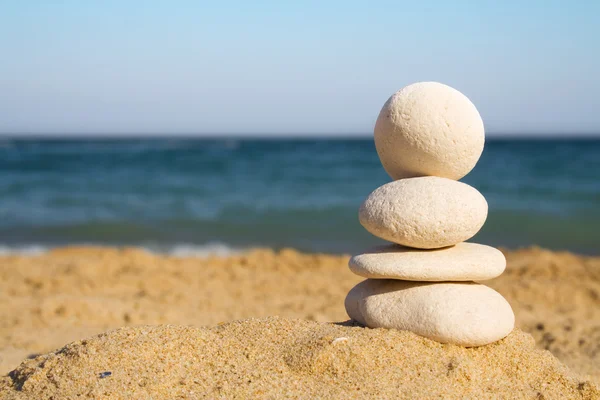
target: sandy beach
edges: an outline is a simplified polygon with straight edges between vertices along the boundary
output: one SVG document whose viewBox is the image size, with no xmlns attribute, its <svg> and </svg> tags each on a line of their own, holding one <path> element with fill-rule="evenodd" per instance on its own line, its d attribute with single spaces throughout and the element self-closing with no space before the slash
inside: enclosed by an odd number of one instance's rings
<svg viewBox="0 0 600 400">
<path fill-rule="evenodd" d="M 70 343 L 121 327 L 170 324 L 176 326 L 143 328 L 170 340 L 186 342 L 192 352 L 210 351 L 221 362 L 232 357 L 232 365 L 241 368 L 235 347 L 246 341 L 256 357 L 272 357 L 275 363 L 280 362 L 282 348 L 289 349 L 289 340 L 333 340 L 337 337 L 356 337 L 360 362 L 385 362 L 404 372 L 415 368 L 413 357 L 374 354 L 377 343 L 364 347 L 364 342 L 389 338 L 404 351 L 419 353 L 421 367 L 429 365 L 437 352 L 469 361 L 467 372 L 479 369 L 483 359 L 493 353 L 493 348 L 466 349 L 437 343 L 406 333 L 309 322 L 342 322 L 348 320 L 342 303 L 349 289 L 361 280 L 347 269 L 348 255 L 304 254 L 288 248 L 278 252 L 267 249 L 258 249 L 229 257 L 179 258 L 153 254 L 141 249 L 93 248 L 59 248 L 38 256 L 0 256 L 0 373 L 6 374 L 28 358 L 18 371 L 2 378 L 2 394 L 16 398 L 41 398 L 66 387 L 90 387 L 81 365 L 64 359 L 66 354 L 34 357 L 58 349 Z M 514 355 L 520 352 L 536 359 L 543 373 L 529 371 L 529 390 L 549 376 L 550 387 L 540 386 L 540 394 L 563 393 L 562 398 L 595 398 L 600 375 L 600 258 L 531 248 L 505 252 L 508 262 L 507 272 L 487 283 L 506 297 L 514 309 L 519 329 L 499 344 L 500 352 Z M 91 363 L 96 382 L 100 362 L 116 351 L 113 346 L 142 346 L 135 338 L 141 334 L 139 329 L 126 329 L 67 347 L 87 354 L 83 363 Z M 148 344 L 142 358 L 121 353 L 114 367 L 140 375 L 140 362 L 151 364 L 145 357 L 174 357 L 164 345 L 158 340 Z M 520 372 L 492 362 L 493 375 L 501 381 L 493 391 L 518 390 L 524 379 Z M 349 384 L 364 388 L 363 395 L 376 395 L 375 387 L 357 379 L 359 372 L 349 360 L 343 361 Z M 315 365 L 299 367 L 310 388 L 332 397 L 343 394 L 313 381 Z M 54 390 L 45 387 L 34 372 L 48 366 L 43 357 L 65 365 L 53 369 Z M 213 334 L 222 330 L 234 333 L 224 337 L 239 344 L 231 347 L 206 339 L 202 344 L 186 337 Z M 252 336 L 272 335 L 287 331 L 286 344 L 261 344 Z M 297 344 L 296 357 L 321 357 L 313 351 L 314 343 Z M 460 385 L 452 395 L 485 393 L 480 385 Z M 425 395 L 431 388 L 411 382 L 405 394 Z M 201 367 L 184 351 L 188 367 L 181 367 L 193 376 Z M 173 393 L 172 382 L 165 378 L 155 395 Z M 223 373 L 203 369 L 202 379 L 221 379 Z M 291 385 L 292 371 L 285 370 L 278 384 Z M 273 316 L 282 318 L 227 324 L 232 321 Z M 432 383 L 443 377 L 432 365 Z M 251 392 L 226 391 L 221 394 L 243 396 Z M 111 377 L 102 380 L 104 385 L 112 385 L 118 379 Z M 559 361 L 535 349 L 550 350 Z M 259 364 L 249 363 L 242 368 L 262 368 Z M 213 385 L 198 392 L 215 393 Z M 123 345 L 122 334 L 133 341 Z"/>
<path fill-rule="evenodd" d="M 0 9 L 0 369 L 0 400 L 140 399 L 465 399 L 600 400 L 600 115 L 598 108 L 600 57 L 593 50 L 600 35 L 600 2 L 491 2 L 407 2 L 233 2 L 36 2 L 14 1 Z"/>
</svg>

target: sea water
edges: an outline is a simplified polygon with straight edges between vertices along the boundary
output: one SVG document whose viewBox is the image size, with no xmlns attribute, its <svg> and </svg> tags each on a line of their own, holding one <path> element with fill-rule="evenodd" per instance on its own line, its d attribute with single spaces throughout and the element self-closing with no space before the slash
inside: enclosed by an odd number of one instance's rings
<svg viewBox="0 0 600 400">
<path fill-rule="evenodd" d="M 147 139 L 6 139 L 0 139 L 0 252 L 39 252 L 46 248 L 68 244 L 135 245 L 180 255 L 226 254 L 231 251 L 257 246 L 274 248 L 291 247 L 303 250 L 338 253 L 359 251 L 381 241 L 364 230 L 358 222 L 358 207 L 371 191 L 390 180 L 379 162 L 372 139 L 197 139 L 175 138 Z M 528 140 L 490 139 L 476 168 L 462 180 L 477 188 L 489 202 L 489 216 L 483 229 L 471 241 L 512 248 L 534 245 L 600 255 L 600 140 Z"/>
</svg>

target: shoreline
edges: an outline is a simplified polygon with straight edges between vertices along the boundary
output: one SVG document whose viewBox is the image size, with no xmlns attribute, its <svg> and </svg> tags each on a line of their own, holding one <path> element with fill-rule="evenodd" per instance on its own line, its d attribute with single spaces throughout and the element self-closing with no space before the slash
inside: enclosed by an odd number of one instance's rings
<svg viewBox="0 0 600 400">
<path fill-rule="evenodd" d="M 64 244 L 33 243 L 21 244 L 0 244 L 0 257 L 19 256 L 27 257 L 44 255 L 54 251 L 62 251 L 66 249 L 81 249 L 132 250 L 144 251 L 152 255 L 177 258 L 195 258 L 226 257 L 247 254 L 257 250 L 269 250 L 275 252 L 290 250 L 305 254 L 313 254 L 351 257 L 352 251 L 313 250 L 300 247 L 286 246 L 250 245 L 233 245 L 220 241 L 213 241 L 200 244 L 184 242 L 166 245 L 161 245 L 138 243 L 120 243 L 88 242 Z M 585 257 L 600 257 L 600 249 L 575 250 L 567 248 L 551 248 L 535 245 L 521 245 L 513 246 L 490 244 L 485 241 L 485 244 L 499 249 L 504 253 L 512 253 L 521 251 L 538 249 L 560 254 L 570 254 Z M 364 249 L 390 243 L 376 238 L 374 242 L 360 248 Z M 475 238 L 468 242 L 484 244 L 484 241 Z"/>
<path fill-rule="evenodd" d="M 293 250 L 250 249 L 243 253 L 226 256 L 178 257 L 151 253 L 137 248 L 62 247 L 37 255 L 0 255 L 0 350 L 0 374 L 4 375 L 29 356 L 52 351 L 71 342 L 124 326 L 174 324 L 201 327 L 250 318 L 277 316 L 321 322 L 349 320 L 342 304 L 348 289 L 363 279 L 352 274 L 347 267 L 348 255 L 331 255 L 319 253 L 303 253 Z M 485 282 L 506 297 L 515 311 L 518 327 L 534 337 L 539 348 L 548 350 L 574 371 L 600 381 L 600 258 L 534 248 L 511 251 L 503 249 L 509 263 L 503 276 Z"/>
</svg>

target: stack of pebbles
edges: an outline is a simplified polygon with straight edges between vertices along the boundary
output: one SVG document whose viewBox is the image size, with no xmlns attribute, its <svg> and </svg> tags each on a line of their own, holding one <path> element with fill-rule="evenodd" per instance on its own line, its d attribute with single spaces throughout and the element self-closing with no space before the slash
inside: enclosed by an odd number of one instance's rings
<svg viewBox="0 0 600 400">
<path fill-rule="evenodd" d="M 352 257 L 349 264 L 352 273 L 368 278 L 353 288 L 346 297 L 345 306 L 350 317 L 365 326 L 407 330 L 436 341 L 467 346 L 478 346 L 488 344 L 507 336 L 514 328 L 514 314 L 508 302 L 493 289 L 475 282 L 494 278 L 504 271 L 507 262 L 500 250 L 484 245 L 465 242 L 478 232 L 486 220 L 488 208 L 485 198 L 474 188 L 457 180 L 466 175 L 476 164 L 483 150 L 484 140 L 484 126 L 476 107 L 459 91 L 440 83 L 424 82 L 410 85 L 395 93 L 385 104 L 375 125 L 375 143 L 382 165 L 394 181 L 378 188 L 368 196 L 359 211 L 360 224 L 371 233 L 393 243 L 375 248 Z"/>
</svg>

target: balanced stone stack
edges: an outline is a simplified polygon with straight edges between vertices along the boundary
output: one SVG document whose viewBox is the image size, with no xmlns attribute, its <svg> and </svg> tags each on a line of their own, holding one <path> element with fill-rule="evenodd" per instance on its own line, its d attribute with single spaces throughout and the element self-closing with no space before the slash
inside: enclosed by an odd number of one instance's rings
<svg viewBox="0 0 600 400">
<path fill-rule="evenodd" d="M 461 92 L 442 84 L 433 82 L 411 84 L 396 93 L 384 104 L 375 126 L 375 144 L 383 167 L 394 180 L 374 190 L 360 207 L 359 222 L 372 234 L 393 243 L 375 248 L 352 257 L 349 264 L 351 271 L 366 278 L 349 292 L 345 304 L 348 315 L 363 325 L 373 328 L 379 327 L 406 330 L 441 342 L 469 346 L 485 345 L 506 337 L 514 327 L 514 314 L 508 302 L 498 293 L 485 285 L 473 282 L 495 278 L 505 270 L 506 260 L 499 250 L 485 245 L 464 242 L 479 232 L 487 217 L 488 206 L 485 199 L 475 188 L 458 181 L 474 167 L 483 151 L 484 141 L 484 126 L 477 109 Z"/>
</svg>

